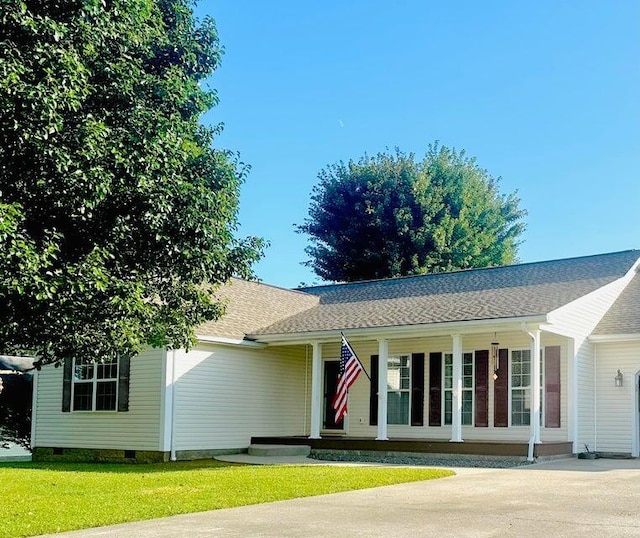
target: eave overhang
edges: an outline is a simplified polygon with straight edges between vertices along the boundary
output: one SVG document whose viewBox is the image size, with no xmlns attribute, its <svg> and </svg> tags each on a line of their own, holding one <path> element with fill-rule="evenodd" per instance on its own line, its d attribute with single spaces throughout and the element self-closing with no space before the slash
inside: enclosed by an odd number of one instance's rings
<svg viewBox="0 0 640 538">
<path fill-rule="evenodd" d="M 596 343 L 628 342 L 631 341 L 640 341 L 640 333 L 631 333 L 627 334 L 602 334 L 590 335 L 588 338 L 589 341 Z"/>
<path fill-rule="evenodd" d="M 280 333 L 268 334 L 247 334 L 247 340 L 270 345 L 284 345 L 307 344 L 311 342 L 325 343 L 338 341 L 341 332 L 351 341 L 375 340 L 377 339 L 430 337 L 457 334 L 464 335 L 511 331 L 522 331 L 522 325 L 525 324 L 533 328 L 548 322 L 547 314 L 540 315 L 480 320 L 471 320 L 412 325 L 336 329 L 300 332 L 287 334 Z"/>
</svg>

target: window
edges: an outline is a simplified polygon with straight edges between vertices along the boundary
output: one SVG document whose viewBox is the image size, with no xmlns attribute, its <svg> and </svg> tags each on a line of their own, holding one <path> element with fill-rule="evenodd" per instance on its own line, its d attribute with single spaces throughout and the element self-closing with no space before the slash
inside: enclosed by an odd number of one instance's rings
<svg viewBox="0 0 640 538">
<path fill-rule="evenodd" d="M 387 424 L 401 424 L 405 425 L 409 424 L 410 410 L 410 392 L 411 378 L 410 357 L 406 355 L 390 356 L 388 359 L 387 382 L 388 391 L 387 396 Z"/>
<path fill-rule="evenodd" d="M 463 353 L 462 362 L 462 425 L 473 425 L 473 399 L 474 377 L 474 369 L 473 352 Z M 444 402 L 444 425 L 452 425 L 453 409 L 453 355 L 447 352 L 444 356 L 444 388 L 443 392 Z"/>
<path fill-rule="evenodd" d="M 72 386 L 73 394 L 72 399 L 74 411 L 115 411 L 117 407 L 118 373 L 118 362 L 116 357 L 109 361 L 97 362 L 91 359 L 74 359 L 73 366 L 73 381 Z"/>
<path fill-rule="evenodd" d="M 530 350 L 511 350 L 511 426 L 518 426 L 530 425 L 531 395 L 531 354 Z"/>
</svg>

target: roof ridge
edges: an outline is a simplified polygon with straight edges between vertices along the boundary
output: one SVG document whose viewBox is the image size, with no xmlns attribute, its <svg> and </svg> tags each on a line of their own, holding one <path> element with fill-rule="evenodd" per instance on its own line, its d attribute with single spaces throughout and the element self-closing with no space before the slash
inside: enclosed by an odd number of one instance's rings
<svg viewBox="0 0 640 538">
<path fill-rule="evenodd" d="M 374 283 L 379 282 L 386 282 L 449 275 L 493 270 L 509 268 L 548 264 L 573 260 L 580 260 L 588 258 L 594 258 L 624 254 L 633 252 L 637 252 L 640 259 L 640 249 L 628 249 L 620 251 L 555 259 L 551 260 L 542 260 L 504 265 L 463 269 L 448 271 L 391 277 L 348 282 L 338 282 L 331 284 L 324 284 L 316 286 L 306 286 L 298 288 L 294 288 L 290 291 L 297 291 L 303 293 L 309 293 L 303 290 L 318 290 L 324 288 L 354 286 Z"/>
</svg>

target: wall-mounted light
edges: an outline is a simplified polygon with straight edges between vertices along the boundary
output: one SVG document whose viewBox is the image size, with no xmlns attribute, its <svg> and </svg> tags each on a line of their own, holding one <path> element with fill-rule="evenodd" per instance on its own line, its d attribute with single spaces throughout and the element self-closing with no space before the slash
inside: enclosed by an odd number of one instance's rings
<svg viewBox="0 0 640 538">
<path fill-rule="evenodd" d="M 615 386 L 618 387 L 622 387 L 623 385 L 623 376 L 622 372 L 618 369 L 614 379 L 615 381 Z"/>
</svg>

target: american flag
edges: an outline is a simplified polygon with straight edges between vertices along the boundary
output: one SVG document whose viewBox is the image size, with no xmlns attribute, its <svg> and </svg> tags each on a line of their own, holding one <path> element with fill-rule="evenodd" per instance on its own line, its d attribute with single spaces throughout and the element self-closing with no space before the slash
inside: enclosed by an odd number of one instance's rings
<svg viewBox="0 0 640 538">
<path fill-rule="evenodd" d="M 343 334 L 342 336 L 340 366 L 336 392 L 332 404 L 332 406 L 335 411 L 335 423 L 339 423 L 347 412 L 347 407 L 348 391 L 363 370 L 363 366 Z"/>
</svg>

